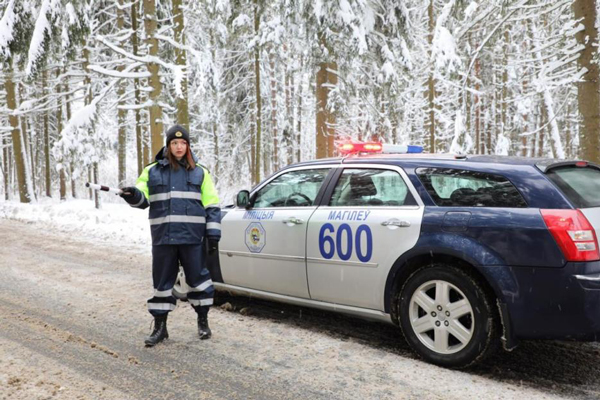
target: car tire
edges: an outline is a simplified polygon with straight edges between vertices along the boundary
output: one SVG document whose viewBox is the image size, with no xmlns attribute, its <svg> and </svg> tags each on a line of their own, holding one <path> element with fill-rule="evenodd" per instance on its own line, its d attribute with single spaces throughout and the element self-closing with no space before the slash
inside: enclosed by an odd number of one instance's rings
<svg viewBox="0 0 600 400">
<path fill-rule="evenodd" d="M 481 283 L 469 272 L 454 266 L 441 264 L 435 264 L 418 269 L 406 281 L 397 297 L 400 326 L 407 341 L 414 351 L 427 361 L 443 367 L 460 369 L 482 360 L 495 351 L 500 342 L 499 334 L 500 324 L 498 314 L 494 306 L 494 299 Z"/>
</svg>

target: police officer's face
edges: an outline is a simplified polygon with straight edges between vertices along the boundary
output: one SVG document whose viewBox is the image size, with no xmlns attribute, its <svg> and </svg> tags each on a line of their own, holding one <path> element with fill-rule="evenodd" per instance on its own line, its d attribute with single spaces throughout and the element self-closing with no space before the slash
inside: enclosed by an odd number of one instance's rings
<svg viewBox="0 0 600 400">
<path fill-rule="evenodd" d="M 183 139 L 172 139 L 169 144 L 170 150 L 172 154 L 177 160 L 181 160 L 181 158 L 183 158 L 186 153 L 187 149 L 187 142 Z"/>
</svg>

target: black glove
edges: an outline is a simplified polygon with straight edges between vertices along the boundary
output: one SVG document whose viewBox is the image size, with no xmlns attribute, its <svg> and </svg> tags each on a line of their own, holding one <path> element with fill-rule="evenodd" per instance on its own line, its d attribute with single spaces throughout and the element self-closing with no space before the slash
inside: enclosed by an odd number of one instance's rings
<svg viewBox="0 0 600 400">
<path fill-rule="evenodd" d="M 123 187 L 125 188 L 121 188 L 122 192 L 123 193 L 119 194 L 120 197 L 126 200 L 129 200 L 134 198 L 138 189 L 135 187 Z"/>
<path fill-rule="evenodd" d="M 217 253 L 218 249 L 218 240 L 208 238 L 208 253 L 209 255 L 213 255 Z"/>
</svg>

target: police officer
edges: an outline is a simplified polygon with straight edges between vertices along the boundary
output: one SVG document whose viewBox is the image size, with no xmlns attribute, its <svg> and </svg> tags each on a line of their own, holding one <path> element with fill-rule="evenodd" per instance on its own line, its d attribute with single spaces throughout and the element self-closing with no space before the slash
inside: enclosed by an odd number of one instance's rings
<svg viewBox="0 0 600 400">
<path fill-rule="evenodd" d="M 187 284 L 192 288 L 188 295 L 188 300 L 197 313 L 198 333 L 201 340 L 212 337 L 207 318 L 209 308 L 213 303 L 214 290 L 211 278 L 205 262 L 203 248 L 205 239 L 208 243 L 208 252 L 212 254 L 217 250 L 217 244 L 221 236 L 219 199 L 208 170 L 196 162 L 190 150 L 189 133 L 183 126 L 175 125 L 166 132 L 166 145 L 156 156 L 155 161 L 147 166 L 137 180 L 136 186 L 123 188 L 122 198 L 133 207 L 144 209 L 149 206 L 149 217 L 152 239 L 152 261 L 154 296 L 147 301 L 148 309 L 154 319 L 154 328 L 150 336 L 145 339 L 146 346 L 150 347 L 168 338 L 167 325 L 167 315 L 176 307 L 176 300 L 172 292 L 178 273 L 180 262 L 184 270 Z"/>
</svg>

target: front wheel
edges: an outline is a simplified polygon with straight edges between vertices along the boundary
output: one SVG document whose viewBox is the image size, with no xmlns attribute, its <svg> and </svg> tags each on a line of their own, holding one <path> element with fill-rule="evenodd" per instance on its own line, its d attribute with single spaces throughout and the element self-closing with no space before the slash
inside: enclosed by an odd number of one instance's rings
<svg viewBox="0 0 600 400">
<path fill-rule="evenodd" d="M 399 304 L 400 326 L 407 341 L 422 358 L 437 365 L 453 368 L 463 368 L 481 360 L 493 352 L 499 344 L 499 321 L 493 306 L 493 299 L 472 275 L 454 266 L 437 264 L 421 268 L 412 274 L 405 283 L 398 298 Z"/>
</svg>

